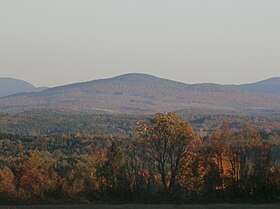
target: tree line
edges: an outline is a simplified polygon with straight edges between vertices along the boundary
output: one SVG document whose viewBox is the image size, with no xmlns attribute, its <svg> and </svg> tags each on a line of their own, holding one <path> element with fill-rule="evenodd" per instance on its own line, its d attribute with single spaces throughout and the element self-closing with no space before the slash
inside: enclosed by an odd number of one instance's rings
<svg viewBox="0 0 280 209">
<path fill-rule="evenodd" d="M 261 201 L 266 202 L 279 200 L 280 194 L 280 135 L 271 135 L 264 140 L 259 132 L 249 125 L 245 125 L 240 129 L 232 129 L 225 123 L 220 127 L 204 137 L 200 137 L 189 124 L 174 113 L 158 113 L 152 119 L 138 121 L 133 134 L 116 136 L 104 135 L 100 136 L 89 134 L 62 134 L 55 136 L 30 136 L 7 134 L 0 134 L 0 202 L 5 203 L 30 203 L 101 202 L 130 202 L 171 203 L 200 202 Z"/>
</svg>

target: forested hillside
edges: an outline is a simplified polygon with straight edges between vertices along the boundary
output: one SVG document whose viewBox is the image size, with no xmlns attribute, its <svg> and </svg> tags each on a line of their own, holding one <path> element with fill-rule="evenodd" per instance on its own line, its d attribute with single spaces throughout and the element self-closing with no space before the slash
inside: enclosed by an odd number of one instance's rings
<svg viewBox="0 0 280 209">
<path fill-rule="evenodd" d="M 134 202 L 148 203 L 225 202 L 235 201 L 248 202 L 278 202 L 280 197 L 280 116 L 280 97 L 277 92 L 278 80 L 270 80 L 246 86 L 238 86 L 211 84 L 184 84 L 143 74 L 130 74 L 108 79 L 98 80 L 53 88 L 40 92 L 14 95 L 0 99 L 0 204 L 21 203 L 27 204 L 48 203 L 111 203 Z M 163 113 L 151 114 L 158 111 L 167 112 L 175 109 L 177 113 Z M 270 86 L 268 93 L 262 90 L 263 86 Z"/>
<path fill-rule="evenodd" d="M 146 120 L 139 120 L 131 134 L 112 134 L 74 133 L 39 136 L 8 134 L 0 134 L 0 203 L 58 203 L 73 202 L 77 203 L 100 202 L 110 203 L 131 202 L 153 203 L 220 202 L 236 201 L 247 202 L 267 202 L 278 201 L 280 196 L 280 135 L 272 132 L 265 138 L 255 129 L 248 125 L 242 125 L 240 129 L 231 128 L 225 123 L 202 138 L 194 131 L 190 124 L 173 113 L 167 114 L 157 114 Z"/>
<path fill-rule="evenodd" d="M 273 78 L 258 82 L 254 83 L 239 85 L 238 87 L 245 90 L 255 91 L 269 93 L 276 94 L 280 94 L 280 77 L 277 77 Z"/>
<path fill-rule="evenodd" d="M 253 91 L 244 89 L 238 86 L 211 84 L 185 84 L 144 74 L 127 74 L 111 78 L 92 81 L 51 88 L 42 92 L 18 95 L 0 99 L 0 112 L 21 112 L 33 110 L 47 109 L 52 110 L 77 111 L 89 113 L 111 113 L 134 114 L 153 114 L 157 112 L 184 110 L 199 114 L 209 114 L 209 112 L 220 114 L 238 114 L 280 113 L 280 95 L 276 94 L 266 93 L 262 91 Z M 279 88 L 279 83 L 274 88 L 275 93 Z M 265 83 L 269 85 L 269 80 Z"/>
</svg>

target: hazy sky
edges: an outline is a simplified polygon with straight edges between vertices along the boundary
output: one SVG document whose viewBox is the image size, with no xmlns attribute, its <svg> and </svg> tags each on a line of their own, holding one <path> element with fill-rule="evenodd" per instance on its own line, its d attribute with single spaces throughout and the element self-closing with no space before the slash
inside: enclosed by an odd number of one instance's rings
<svg viewBox="0 0 280 209">
<path fill-rule="evenodd" d="M 275 76 L 280 76 L 280 0 L 274 0 L 0 0 L 0 77 L 7 76 L 26 80 L 37 86 L 51 86 L 80 81 L 84 81 L 113 76 L 129 72 L 143 72 L 188 83 L 205 82 L 230 83 L 241 83 L 255 81 Z"/>
</svg>

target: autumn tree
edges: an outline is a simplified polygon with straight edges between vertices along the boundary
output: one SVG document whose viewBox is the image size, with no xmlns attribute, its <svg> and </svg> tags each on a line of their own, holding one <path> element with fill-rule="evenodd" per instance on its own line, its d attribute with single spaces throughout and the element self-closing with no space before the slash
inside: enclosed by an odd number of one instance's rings
<svg viewBox="0 0 280 209">
<path fill-rule="evenodd" d="M 210 188 L 210 191 L 228 191 L 233 196 L 237 198 L 247 198 L 255 197 L 258 195 L 264 197 L 264 191 L 266 191 L 268 186 L 267 181 L 267 176 L 270 157 L 270 146 L 262 140 L 259 133 L 251 126 L 245 124 L 241 130 L 235 130 L 231 129 L 225 124 L 218 130 L 213 131 L 207 138 L 204 145 L 209 145 L 208 148 L 209 152 L 204 154 L 208 157 L 208 165 L 212 165 L 212 168 L 209 170 L 208 179 L 205 183 L 206 188 Z M 211 175 L 216 172 L 216 175 Z"/>
<path fill-rule="evenodd" d="M 45 197 L 45 193 L 49 190 L 52 185 L 52 182 L 50 174 L 50 169 L 53 163 L 51 156 L 48 157 L 49 153 L 39 152 L 35 151 L 29 156 L 20 156 L 13 161 L 13 165 L 15 172 L 14 184 L 15 186 L 15 195 L 19 200 L 27 202 L 36 201 L 42 201 Z"/>
<path fill-rule="evenodd" d="M 232 139 L 232 134 L 233 136 L 234 131 L 230 129 L 227 123 L 223 123 L 219 129 L 215 130 L 210 134 L 206 138 L 204 145 L 205 151 L 203 155 L 208 157 L 207 160 L 208 165 L 204 165 L 209 168 L 207 177 L 206 175 L 206 187 L 208 191 L 224 190 L 228 183 L 228 179 L 232 172 L 232 167 L 231 162 L 229 157 L 230 149 L 229 144 Z"/>
<path fill-rule="evenodd" d="M 0 169 L 0 199 L 4 199 L 9 200 L 13 197 L 14 190 L 15 188 L 13 183 L 14 181 L 14 175 L 12 171 L 11 171 L 9 167 L 6 166 Z"/>
<path fill-rule="evenodd" d="M 158 113 L 155 117 L 148 122 L 143 121 L 139 121 L 136 131 L 140 139 L 143 143 L 143 148 L 146 152 L 148 160 L 152 162 L 153 168 L 157 170 L 159 173 L 163 189 L 163 193 L 166 198 L 176 194 L 176 190 L 178 189 L 178 178 L 179 170 L 182 165 L 183 159 L 187 157 L 189 153 L 196 147 L 192 143 L 195 135 L 191 127 L 188 123 L 184 121 L 174 113 L 168 113 L 164 114 Z"/>
</svg>

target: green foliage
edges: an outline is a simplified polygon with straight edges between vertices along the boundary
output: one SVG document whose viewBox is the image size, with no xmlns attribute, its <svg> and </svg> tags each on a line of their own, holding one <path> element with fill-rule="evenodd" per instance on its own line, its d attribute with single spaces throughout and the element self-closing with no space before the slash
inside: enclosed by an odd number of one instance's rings
<svg viewBox="0 0 280 209">
<path fill-rule="evenodd" d="M 113 142 L 111 146 L 109 148 L 107 152 L 106 160 L 100 170 L 100 176 L 102 183 L 101 188 L 103 192 L 103 195 L 112 196 L 114 197 L 118 194 L 113 194 L 116 192 L 119 185 L 119 179 L 122 166 L 123 159 L 123 155 L 122 152 L 115 142 Z"/>
</svg>

